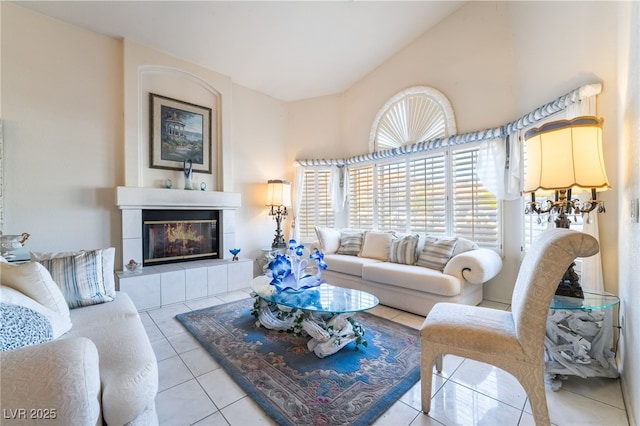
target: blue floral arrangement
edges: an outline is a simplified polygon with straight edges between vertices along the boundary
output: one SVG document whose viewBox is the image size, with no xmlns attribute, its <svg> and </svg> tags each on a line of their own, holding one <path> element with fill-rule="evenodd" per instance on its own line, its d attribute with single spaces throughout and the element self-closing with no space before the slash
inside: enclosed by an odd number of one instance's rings
<svg viewBox="0 0 640 426">
<path fill-rule="evenodd" d="M 269 263 L 270 275 L 272 279 L 270 284 L 276 287 L 277 291 L 283 291 L 287 290 L 296 291 L 318 286 L 324 282 L 321 278 L 322 271 L 327 269 L 327 265 L 324 261 L 324 254 L 317 249 L 312 253 L 302 245 L 298 245 L 296 241 L 292 239 L 285 254 L 277 254 L 274 260 Z M 309 260 L 315 261 L 317 268 L 315 275 L 305 272 L 309 264 Z"/>
</svg>

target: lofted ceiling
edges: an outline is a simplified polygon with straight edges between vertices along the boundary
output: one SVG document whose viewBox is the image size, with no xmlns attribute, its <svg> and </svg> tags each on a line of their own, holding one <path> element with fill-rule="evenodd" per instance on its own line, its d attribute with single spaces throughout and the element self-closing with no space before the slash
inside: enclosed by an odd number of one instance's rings
<svg viewBox="0 0 640 426">
<path fill-rule="evenodd" d="M 290 101 L 339 93 L 345 90 L 462 5 L 462 1 L 166 1 L 14 1 L 18 5 L 110 37 L 125 38 L 229 76 L 234 82 L 284 101 Z"/>
</svg>

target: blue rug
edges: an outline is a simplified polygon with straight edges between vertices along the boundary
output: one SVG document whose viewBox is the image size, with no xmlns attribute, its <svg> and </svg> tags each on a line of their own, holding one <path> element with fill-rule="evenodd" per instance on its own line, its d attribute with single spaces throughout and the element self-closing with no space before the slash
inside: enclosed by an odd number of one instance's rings
<svg viewBox="0 0 640 426">
<path fill-rule="evenodd" d="M 369 425 L 382 414 L 420 379 L 420 344 L 419 331 L 367 313 L 357 313 L 357 319 L 364 327 L 368 346 L 356 348 L 352 342 L 337 353 L 320 360 L 305 347 L 309 337 L 257 327 L 255 318 L 251 314 L 252 298 L 182 314 L 176 317 L 252 399 L 272 418 L 280 425 Z"/>
</svg>

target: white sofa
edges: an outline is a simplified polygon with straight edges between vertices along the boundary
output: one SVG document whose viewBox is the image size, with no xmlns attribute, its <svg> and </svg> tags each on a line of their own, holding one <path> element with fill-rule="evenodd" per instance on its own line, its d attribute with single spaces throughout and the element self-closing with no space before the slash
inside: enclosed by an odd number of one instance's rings
<svg viewBox="0 0 640 426">
<path fill-rule="evenodd" d="M 158 372 L 156 358 L 136 307 L 126 293 L 116 292 L 112 286 L 104 292 L 105 301 L 68 310 L 67 302 L 46 268 L 36 261 L 18 265 L 0 263 L 2 284 L 0 288 L 0 306 L 3 310 L 3 322 L 14 328 L 11 332 L 0 332 L 0 341 L 3 350 L 0 354 L 0 411 L 4 413 L 2 425 L 46 424 L 59 425 L 158 425 L 154 399 L 158 389 Z M 44 319 L 42 328 L 37 331 L 33 325 Z M 15 343 L 10 339 L 23 340 Z"/>
<path fill-rule="evenodd" d="M 323 278 L 330 283 L 369 292 L 377 296 L 381 304 L 425 316 L 437 302 L 447 302 L 476 305 L 483 300 L 483 284 L 498 274 L 502 267 L 502 260 L 495 251 L 478 247 L 474 242 L 461 238 L 438 238 L 422 235 L 409 236 L 386 232 L 316 228 L 318 241 L 311 245 L 323 251 L 327 268 L 323 273 Z M 358 251 L 357 243 L 347 255 L 342 247 L 349 244 L 347 234 L 356 235 L 362 232 L 361 245 Z M 444 253 L 438 253 L 438 243 L 444 241 L 448 246 Z M 437 260 L 430 262 L 428 250 L 435 249 Z M 411 240 L 403 245 L 402 240 L 407 238 Z"/>
</svg>

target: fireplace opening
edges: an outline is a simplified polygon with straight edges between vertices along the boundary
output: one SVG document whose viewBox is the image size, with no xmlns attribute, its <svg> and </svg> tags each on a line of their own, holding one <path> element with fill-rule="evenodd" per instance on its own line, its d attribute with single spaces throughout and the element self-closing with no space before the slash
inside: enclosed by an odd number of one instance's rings
<svg viewBox="0 0 640 426">
<path fill-rule="evenodd" d="M 155 265 L 207 259 L 219 258 L 219 211 L 215 210 L 142 210 L 143 240 L 143 265 Z"/>
</svg>

